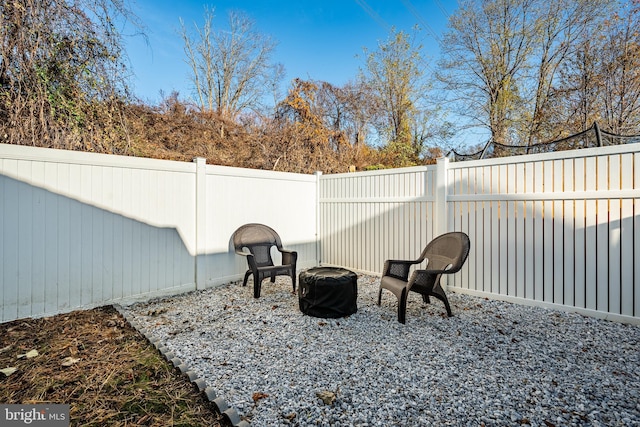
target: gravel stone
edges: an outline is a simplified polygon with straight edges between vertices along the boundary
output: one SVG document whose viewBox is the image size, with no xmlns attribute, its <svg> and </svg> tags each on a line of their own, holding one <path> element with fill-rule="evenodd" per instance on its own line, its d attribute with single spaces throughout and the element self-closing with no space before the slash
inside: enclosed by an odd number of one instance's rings
<svg viewBox="0 0 640 427">
<path fill-rule="evenodd" d="M 264 282 L 260 299 L 253 299 L 251 280 L 246 288 L 240 282 L 122 307 L 127 317 L 151 334 L 231 406 L 245 420 L 256 426 L 434 426 L 522 425 L 539 426 L 640 426 L 640 327 L 536 307 L 530 307 L 448 292 L 455 317 L 447 318 L 443 304 L 435 299 L 426 306 L 418 293 L 409 297 L 406 325 L 398 323 L 395 296 L 385 291 L 382 306 L 376 306 L 379 277 L 358 275 L 358 313 L 333 320 L 302 315 L 288 278 L 278 277 L 275 283 Z M 335 393 L 335 400 L 328 406 L 317 395 L 323 392 Z"/>
</svg>

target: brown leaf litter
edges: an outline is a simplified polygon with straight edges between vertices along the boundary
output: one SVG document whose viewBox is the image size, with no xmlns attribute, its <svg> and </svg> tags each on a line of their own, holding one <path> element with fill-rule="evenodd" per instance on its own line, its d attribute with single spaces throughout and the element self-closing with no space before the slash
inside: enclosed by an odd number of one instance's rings
<svg viewBox="0 0 640 427">
<path fill-rule="evenodd" d="M 162 357 L 146 338 L 130 326 L 113 307 L 103 307 L 98 309 L 79 311 L 40 319 L 24 319 L 0 324 L 0 402 L 7 404 L 26 404 L 59 403 L 70 405 L 71 426 L 167 426 L 171 425 L 229 427 L 229 423 L 222 418 L 212 403 L 183 375 Z"/>
</svg>

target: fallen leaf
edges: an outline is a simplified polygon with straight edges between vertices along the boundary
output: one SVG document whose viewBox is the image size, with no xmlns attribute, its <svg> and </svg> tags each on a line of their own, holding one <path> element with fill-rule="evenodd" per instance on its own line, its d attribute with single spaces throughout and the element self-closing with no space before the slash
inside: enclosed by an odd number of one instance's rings
<svg viewBox="0 0 640 427">
<path fill-rule="evenodd" d="M 80 361 L 81 360 L 76 358 L 70 357 L 66 357 L 61 364 L 65 367 L 68 367 L 73 365 Z"/>
<path fill-rule="evenodd" d="M 7 351 L 11 349 L 12 347 L 12 345 L 9 345 L 5 347 L 1 349 L 0 348 L 0 353 L 6 352 Z"/>
<path fill-rule="evenodd" d="M 255 402 L 257 402 L 259 400 L 269 397 L 269 395 L 265 393 L 260 392 L 256 392 L 254 393 L 253 393 L 252 397 L 254 401 Z"/>
<path fill-rule="evenodd" d="M 336 394 L 330 391 L 321 391 L 316 393 L 316 396 L 322 400 L 324 404 L 329 405 L 333 404 L 333 403 L 336 399 Z"/>
<path fill-rule="evenodd" d="M 34 349 L 24 354 L 21 354 L 17 356 L 18 359 L 27 358 L 27 359 L 36 357 L 39 355 L 38 351 Z"/>
<path fill-rule="evenodd" d="M 2 369 L 1 368 L 0 372 L 6 376 L 8 376 L 16 372 L 17 368 L 13 367 L 10 367 Z"/>
</svg>

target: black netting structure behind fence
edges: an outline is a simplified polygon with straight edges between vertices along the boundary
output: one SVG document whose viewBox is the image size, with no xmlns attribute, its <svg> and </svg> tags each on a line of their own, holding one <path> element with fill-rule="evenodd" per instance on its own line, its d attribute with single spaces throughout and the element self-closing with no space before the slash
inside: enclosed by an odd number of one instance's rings
<svg viewBox="0 0 640 427">
<path fill-rule="evenodd" d="M 475 160 L 489 158 L 542 153 L 589 148 L 602 146 L 619 145 L 640 142 L 640 135 L 635 135 L 627 136 L 614 134 L 600 129 L 596 122 L 592 127 L 582 132 L 555 141 L 540 143 L 528 146 L 505 145 L 489 140 L 483 149 L 475 153 L 467 154 L 461 154 L 453 150 L 449 153 L 449 157 L 456 161 Z"/>
</svg>

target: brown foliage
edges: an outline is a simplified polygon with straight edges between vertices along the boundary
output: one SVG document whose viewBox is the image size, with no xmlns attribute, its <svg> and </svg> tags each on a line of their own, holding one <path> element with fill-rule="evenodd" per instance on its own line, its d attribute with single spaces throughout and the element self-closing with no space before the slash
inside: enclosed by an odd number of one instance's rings
<svg viewBox="0 0 640 427">
<path fill-rule="evenodd" d="M 120 54 L 119 36 L 111 23 L 111 18 L 129 18 L 129 11 L 124 7 L 119 7 L 110 0 L 80 1 L 72 7 L 65 2 L 41 2 L 30 0 L 8 0 L 0 4 L 0 118 L 0 142 L 77 150 L 116 153 L 127 153 L 129 143 L 122 113 L 126 94 Z"/>
<path fill-rule="evenodd" d="M 131 140 L 130 155 L 184 161 L 191 161 L 196 157 L 205 157 L 208 164 L 303 173 L 312 173 L 319 171 L 326 173 L 349 171 L 350 166 L 364 167 L 368 163 L 367 158 L 372 157 L 373 151 L 365 147 L 352 147 L 339 132 L 329 130 L 313 117 L 304 101 L 298 98 L 288 99 L 287 107 L 304 119 L 291 120 L 280 118 L 274 120 L 254 117 L 243 125 L 226 119 L 214 113 L 198 111 L 193 105 L 185 104 L 174 94 L 156 108 L 138 104 L 127 109 L 127 121 Z"/>
</svg>

